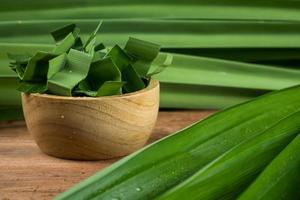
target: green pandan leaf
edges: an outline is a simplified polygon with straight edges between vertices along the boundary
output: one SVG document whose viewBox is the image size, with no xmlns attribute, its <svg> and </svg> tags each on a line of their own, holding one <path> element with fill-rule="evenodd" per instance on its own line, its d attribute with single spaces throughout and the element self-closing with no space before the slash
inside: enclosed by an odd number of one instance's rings
<svg viewBox="0 0 300 200">
<path fill-rule="evenodd" d="M 153 62 L 152 68 L 151 66 L 147 74 L 147 77 L 150 77 L 156 74 L 158 74 L 162 72 L 165 68 L 172 64 L 173 59 L 173 55 L 171 54 L 162 54 L 158 56 L 157 59 L 156 58 Z M 152 69 L 153 68 L 155 69 Z"/>
<path fill-rule="evenodd" d="M 127 92 L 131 92 L 139 90 L 144 88 L 146 86 L 145 85 L 142 79 L 136 71 L 132 66 L 131 64 L 133 61 L 132 57 L 131 57 L 122 49 L 117 45 L 115 45 L 109 52 L 107 55 L 111 57 L 111 58 L 115 64 L 119 69 L 121 71 L 122 77 L 122 81 L 125 81 L 126 83 L 124 86 L 124 91 Z"/>
<path fill-rule="evenodd" d="M 75 35 L 78 35 L 80 31 L 79 30 L 76 26 L 75 24 L 68 24 L 70 25 L 66 25 L 62 27 L 58 28 L 55 30 L 51 32 L 52 37 L 53 37 L 56 42 L 59 42 L 63 40 L 71 33 L 75 33 Z"/>
<path fill-rule="evenodd" d="M 74 24 L 70 24 L 55 30 L 51 34 L 56 42 L 56 47 L 50 52 L 39 51 L 32 57 L 25 55 L 9 55 L 9 58 L 16 61 L 10 63 L 11 69 L 18 73 L 21 83 L 18 90 L 29 93 L 38 92 L 48 92 L 52 94 L 67 96 L 78 95 L 95 96 L 103 96 L 121 94 L 124 92 L 133 92 L 142 89 L 146 87 L 151 76 L 148 72 L 153 60 L 157 57 L 159 50 L 159 46 L 148 42 L 132 38 L 130 38 L 126 46 L 126 50 L 122 49 L 120 46 L 116 45 L 111 49 L 106 48 L 103 43 L 96 44 L 96 35 L 102 23 L 102 20 L 84 44 L 79 35 L 80 30 Z M 169 59 L 157 62 L 161 69 L 156 69 L 153 74 L 160 72 L 164 66 L 168 64 L 171 59 Z"/>
<path fill-rule="evenodd" d="M 47 85 L 44 83 L 25 82 L 21 82 L 18 87 L 17 89 L 22 92 L 27 93 L 43 93 L 47 91 Z"/>
<path fill-rule="evenodd" d="M 156 58 L 160 50 L 160 45 L 159 45 L 149 42 L 130 37 L 126 44 L 125 48 L 124 49 L 135 57 L 139 59 L 141 59 L 151 61 Z"/>
<path fill-rule="evenodd" d="M 289 144 L 286 147 L 264 170 L 240 196 L 238 200 L 288 200 L 297 199 L 300 195 L 299 185 L 300 183 L 300 175 L 299 171 L 300 167 L 300 159 L 299 155 L 300 143 L 300 136 L 299 131 L 297 137 Z"/>
<path fill-rule="evenodd" d="M 107 57 L 103 59 L 93 63 L 90 68 L 88 74 L 88 75 L 84 81 L 86 83 L 85 85 L 89 86 L 89 90 L 96 91 L 97 91 L 104 82 L 109 81 L 121 81 L 121 73 L 117 66 L 115 65 L 110 57 Z"/>
<path fill-rule="evenodd" d="M 67 61 L 65 66 L 62 70 L 58 72 L 48 80 L 48 87 L 50 92 L 56 94 L 66 96 L 72 96 L 72 91 L 75 86 L 87 76 L 92 60 L 92 56 L 83 52 L 77 50 L 71 49 L 69 53 L 67 55 Z"/>
<path fill-rule="evenodd" d="M 101 20 L 98 25 L 94 31 L 92 33 L 84 45 L 84 49 L 86 53 L 87 52 L 90 53 L 94 51 L 94 50 L 96 39 L 97 32 L 98 32 L 101 26 L 102 22 Z"/>
<path fill-rule="evenodd" d="M 29 60 L 23 75 L 20 75 L 22 81 L 35 82 L 47 82 L 47 76 L 49 64 L 48 61 L 53 58 L 55 57 L 55 55 L 51 53 L 42 51 L 38 51 L 33 57 L 32 56 Z"/>
<path fill-rule="evenodd" d="M 47 77 L 49 80 L 52 77 L 58 72 L 63 69 L 63 68 L 66 64 L 67 60 L 67 54 L 65 53 L 63 54 L 62 54 L 50 60 L 49 61 L 49 67 Z"/>
<path fill-rule="evenodd" d="M 104 50 L 106 48 L 104 44 L 102 43 L 100 43 L 96 45 L 94 49 L 96 52 L 102 50 Z"/>
<path fill-rule="evenodd" d="M 72 48 L 76 49 L 77 50 L 82 50 L 83 46 L 83 44 L 81 39 L 79 36 L 80 29 L 74 24 L 71 24 L 64 26 L 55 30 L 52 32 L 51 33 L 52 37 L 53 37 L 57 44 L 56 48 L 52 51 L 57 54 L 67 52 Z"/>
<path fill-rule="evenodd" d="M 84 49 L 86 53 L 89 53 L 93 55 L 95 51 L 94 52 L 94 47 L 96 40 L 96 38 L 93 38 L 89 43 Z"/>
<path fill-rule="evenodd" d="M 122 94 L 122 87 L 125 83 L 126 82 L 114 81 L 107 81 L 103 83 L 97 92 L 97 96 L 104 96 L 117 95 Z"/>
<path fill-rule="evenodd" d="M 93 91 L 89 90 L 89 88 L 90 86 L 85 82 L 82 83 L 74 92 L 75 95 L 79 95 L 80 96 L 84 95 L 94 97 L 104 96 L 117 95 L 122 94 L 122 87 L 125 83 L 126 82 L 116 81 L 107 81 L 103 83 L 98 90 L 99 91 Z"/>
<path fill-rule="evenodd" d="M 111 58 L 115 64 L 119 69 L 122 73 L 122 70 L 126 68 L 133 60 L 120 46 L 116 45 L 108 52 L 107 56 L 111 57 Z"/>
<path fill-rule="evenodd" d="M 256 176 L 248 173 L 257 173 L 286 145 L 300 130 L 299 122 L 300 100 L 300 85 L 260 97 L 252 101 L 226 109 L 179 131 L 126 157 L 75 186 L 57 197 L 56 200 L 93 199 L 125 199 L 130 200 L 153 199 L 169 191 L 176 193 L 181 191 L 182 186 L 190 186 L 186 191 L 185 195 L 171 196 L 175 199 L 236 199 L 230 197 L 232 188 L 244 185 L 245 176 L 253 180 Z M 251 171 L 247 171 L 248 166 Z M 217 198 L 209 198 L 213 196 Z M 226 184 L 227 179 L 229 184 Z"/>
<path fill-rule="evenodd" d="M 133 67 L 138 74 L 140 76 L 144 78 L 146 78 L 147 75 L 150 67 L 151 65 L 151 61 L 143 60 L 137 60 L 137 61 L 133 63 L 135 64 L 132 64 Z"/>
<path fill-rule="evenodd" d="M 122 80 L 126 81 L 126 84 L 124 85 L 124 89 L 127 93 L 137 91 L 142 89 L 145 88 L 145 85 L 143 81 L 139 76 L 138 74 L 132 66 L 130 63 L 126 68 L 122 70 Z"/>
<path fill-rule="evenodd" d="M 14 60 L 13 64 L 14 63 L 16 63 L 27 64 L 28 62 L 31 57 L 31 55 L 27 54 L 17 54 L 7 53 L 7 55 L 10 60 Z"/>
<path fill-rule="evenodd" d="M 67 52 L 73 47 L 71 46 L 74 46 L 76 39 L 72 33 L 70 33 L 66 36 L 67 37 L 63 39 L 62 42 L 61 42 L 54 48 L 53 53 L 55 54 L 59 54 Z"/>
<path fill-rule="evenodd" d="M 126 52 L 127 52 L 135 58 L 135 60 L 133 64 L 133 66 L 140 76 L 145 77 L 148 73 L 150 67 L 153 60 L 157 57 L 160 50 L 160 46 L 156 44 L 145 41 L 130 37 L 126 44 L 125 48 Z"/>
<path fill-rule="evenodd" d="M 105 53 L 100 50 L 95 52 L 94 51 L 93 58 L 93 62 L 92 60 L 93 63 L 103 59 L 106 55 L 106 53 Z"/>
<path fill-rule="evenodd" d="M 21 79 L 24 75 L 25 70 L 26 68 L 26 64 L 14 63 L 10 65 L 11 69 L 15 71 L 17 74 L 19 79 Z"/>
</svg>

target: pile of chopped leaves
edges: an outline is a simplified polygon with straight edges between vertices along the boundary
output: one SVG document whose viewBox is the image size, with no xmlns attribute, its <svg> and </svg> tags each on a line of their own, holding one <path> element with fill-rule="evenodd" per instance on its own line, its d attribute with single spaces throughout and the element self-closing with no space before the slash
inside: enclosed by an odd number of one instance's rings
<svg viewBox="0 0 300 200">
<path fill-rule="evenodd" d="M 46 93 L 64 96 L 88 96 L 92 97 L 116 95 L 138 91 L 146 87 L 150 80 L 152 75 L 159 73 L 167 66 L 171 64 L 173 57 L 169 54 L 161 54 L 159 57 L 160 46 L 149 42 L 133 38 L 129 38 L 124 48 L 121 48 L 118 44 L 109 49 L 102 43 L 96 43 L 96 35 L 102 23 L 100 22 L 97 27 L 85 42 L 80 36 L 80 29 L 74 24 L 70 24 L 53 31 L 51 34 L 57 44 L 51 52 L 43 51 L 39 51 L 32 55 L 24 54 L 20 55 L 16 54 L 8 54 L 9 58 L 14 61 L 10 63 L 10 68 L 17 73 L 20 83 L 18 87 L 19 91 L 27 93 Z"/>
</svg>

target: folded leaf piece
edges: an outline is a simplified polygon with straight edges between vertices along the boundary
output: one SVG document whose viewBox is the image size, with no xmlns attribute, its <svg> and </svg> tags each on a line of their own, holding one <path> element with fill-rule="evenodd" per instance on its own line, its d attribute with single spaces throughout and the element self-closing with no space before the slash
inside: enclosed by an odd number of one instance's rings
<svg viewBox="0 0 300 200">
<path fill-rule="evenodd" d="M 148 73 L 150 67 L 153 60 L 157 57 L 160 50 L 160 46 L 156 44 L 145 41 L 130 37 L 125 46 L 124 50 L 126 50 L 132 57 L 133 55 L 134 60 L 133 64 L 132 64 L 134 68 L 138 73 L 141 77 L 145 77 Z"/>
<path fill-rule="evenodd" d="M 158 55 L 156 59 L 153 61 L 151 66 L 149 70 L 148 71 L 146 76 L 149 77 L 154 76 L 152 75 L 158 74 L 164 71 L 166 67 L 170 66 L 172 64 L 173 60 L 173 55 L 168 53 L 166 54 L 162 54 Z M 156 68 L 154 69 L 152 71 L 152 68 Z"/>
<path fill-rule="evenodd" d="M 24 81 L 20 83 L 17 89 L 22 92 L 29 93 L 43 93 L 47 91 L 47 87 L 46 83 L 43 83 L 29 82 Z"/>
<path fill-rule="evenodd" d="M 9 57 L 16 60 L 14 63 L 11 63 L 12 67 L 11 68 L 15 71 L 16 71 L 21 81 L 17 89 L 22 92 L 31 93 L 42 93 L 46 91 L 47 91 L 47 75 L 49 67 L 49 60 L 53 58 L 55 55 L 51 53 L 40 51 L 39 51 L 32 57 L 30 59 L 28 55 L 24 55 L 24 56 L 8 54 Z"/>
<path fill-rule="evenodd" d="M 50 79 L 52 77 L 58 72 L 63 69 L 66 64 L 67 60 L 67 54 L 65 53 L 62 54 L 50 60 L 49 61 L 49 67 L 47 75 L 47 79 Z"/>
<path fill-rule="evenodd" d="M 65 38 L 54 48 L 53 53 L 58 55 L 64 53 L 68 52 L 74 45 L 76 40 L 76 39 L 72 33 L 69 34 L 65 37 L 67 38 Z"/>
<path fill-rule="evenodd" d="M 115 45 L 108 53 L 107 56 L 111 57 L 111 58 L 116 66 L 118 67 L 121 72 L 122 72 L 122 70 L 126 68 L 132 61 L 133 63 L 133 58 L 130 57 L 119 45 Z"/>
<path fill-rule="evenodd" d="M 96 28 L 90 36 L 86 42 L 83 47 L 85 51 L 85 52 L 92 53 L 94 50 L 96 39 L 96 35 L 99 30 L 102 23 L 102 20 L 97 26 Z"/>
<path fill-rule="evenodd" d="M 91 67 L 90 67 L 88 75 L 85 80 L 90 87 L 90 90 L 98 90 L 103 83 L 107 81 L 121 81 L 121 73 L 118 67 L 115 65 L 110 57 L 107 57 L 103 59 L 96 62 L 92 63 Z"/>
<path fill-rule="evenodd" d="M 139 75 L 130 63 L 126 68 L 122 70 L 122 80 L 126 82 L 124 86 L 124 90 L 128 93 L 140 90 L 144 88 L 145 88 L 145 84 Z"/>
<path fill-rule="evenodd" d="M 107 81 L 103 83 L 97 92 L 97 96 L 103 96 L 118 95 L 122 93 L 122 87 L 125 83 L 126 82 L 114 81 Z"/>
<path fill-rule="evenodd" d="M 21 78 L 22 81 L 27 81 L 36 82 L 40 82 L 38 83 L 44 82 L 47 80 L 47 76 L 49 64 L 48 61 L 54 57 L 56 55 L 46 52 L 41 51 L 39 52 L 38 52 L 31 58 L 29 60 L 23 75 Z"/>
<path fill-rule="evenodd" d="M 70 24 L 63 26 L 51 32 L 52 37 L 54 38 L 55 42 L 59 42 L 65 39 L 70 33 L 74 35 L 74 36 L 78 35 L 79 31 L 79 30 L 76 26 L 75 24 Z"/>
<path fill-rule="evenodd" d="M 146 86 L 145 85 L 142 79 L 130 63 L 134 62 L 132 57 L 131 57 L 123 50 L 117 45 L 115 45 L 109 52 L 108 54 L 119 69 L 121 71 L 122 77 L 122 81 L 126 82 L 124 86 L 124 90 L 127 92 L 131 92 L 139 90 L 144 88 Z"/>
<path fill-rule="evenodd" d="M 67 61 L 65 66 L 62 70 L 58 72 L 48 80 L 48 88 L 50 92 L 60 95 L 65 96 L 72 96 L 72 91 L 76 85 L 86 77 L 88 73 L 90 65 L 92 61 L 92 56 L 88 54 L 72 49 L 71 49 L 69 53 L 67 55 Z"/>
<path fill-rule="evenodd" d="M 121 81 L 121 73 L 118 67 L 117 68 L 110 57 L 107 57 L 103 59 L 95 62 L 91 65 L 87 76 L 84 80 L 79 83 L 78 87 L 75 91 L 76 94 L 84 94 L 90 96 L 106 96 L 110 94 L 113 95 L 117 94 L 121 94 L 122 90 L 121 91 L 123 84 Z M 109 90 L 108 92 L 109 88 L 113 89 L 110 93 Z"/>
</svg>

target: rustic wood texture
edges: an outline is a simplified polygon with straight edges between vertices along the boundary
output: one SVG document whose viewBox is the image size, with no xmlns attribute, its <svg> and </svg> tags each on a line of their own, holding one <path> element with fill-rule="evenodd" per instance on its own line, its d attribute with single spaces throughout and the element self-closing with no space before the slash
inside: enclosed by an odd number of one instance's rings
<svg viewBox="0 0 300 200">
<path fill-rule="evenodd" d="M 29 135 L 24 122 L 15 122 L 11 123 L 0 123 L 0 200 L 45 200 L 52 199 L 54 196 L 70 187 L 81 180 L 91 175 L 118 160 L 116 159 L 97 161 L 79 161 L 65 160 L 49 156 L 41 152 L 35 143 L 31 135 Z M 148 143 L 155 141 L 211 114 L 214 111 L 164 111 L 159 113 L 157 122 L 152 135 Z"/>
<path fill-rule="evenodd" d="M 85 97 L 66 97 L 43 94 L 22 94 L 22 102 L 27 126 L 29 131 L 33 136 L 38 145 L 44 153 L 61 158 L 81 160 L 94 160 L 114 158 L 127 155 L 144 146 L 148 139 L 154 126 L 157 117 L 159 102 L 159 82 L 153 79 L 145 89 L 135 92 L 123 95 L 109 96 L 95 98 Z"/>
</svg>

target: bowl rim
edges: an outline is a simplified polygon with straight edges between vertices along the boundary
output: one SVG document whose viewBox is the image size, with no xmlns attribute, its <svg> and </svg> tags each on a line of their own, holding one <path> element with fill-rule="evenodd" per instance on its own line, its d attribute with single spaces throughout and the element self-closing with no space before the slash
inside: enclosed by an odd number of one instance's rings
<svg viewBox="0 0 300 200">
<path fill-rule="evenodd" d="M 31 93 L 23 93 L 22 91 L 22 95 L 29 95 L 29 96 L 45 98 L 51 99 L 70 100 L 95 100 L 113 98 L 126 98 L 142 94 L 152 90 L 158 87 L 159 87 L 159 81 L 158 81 L 154 79 L 150 79 L 148 86 L 140 90 L 134 92 L 118 95 L 105 96 L 95 97 L 89 97 L 85 96 L 81 97 L 65 96 L 62 96 L 50 94 Z"/>
</svg>

